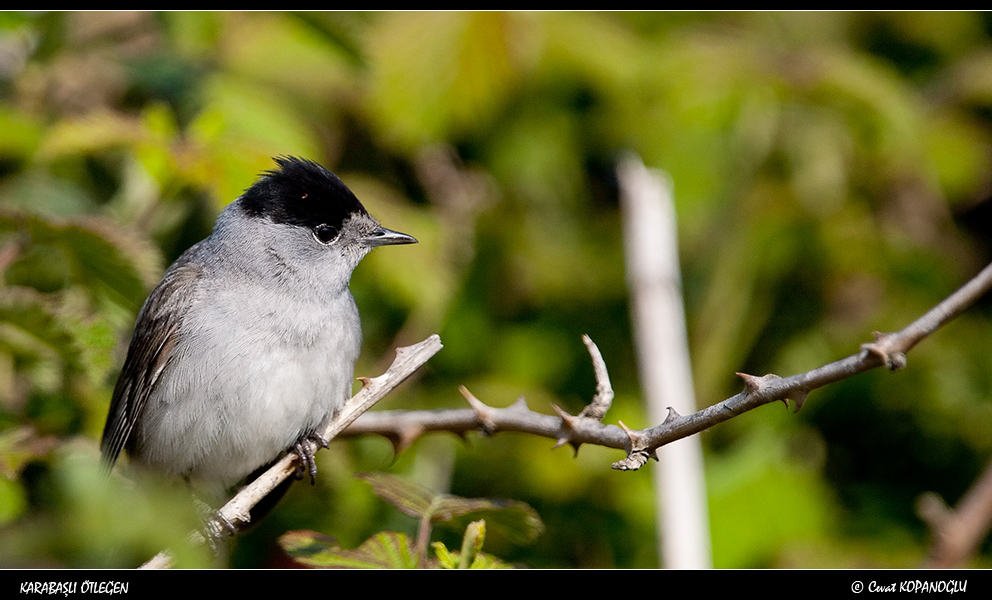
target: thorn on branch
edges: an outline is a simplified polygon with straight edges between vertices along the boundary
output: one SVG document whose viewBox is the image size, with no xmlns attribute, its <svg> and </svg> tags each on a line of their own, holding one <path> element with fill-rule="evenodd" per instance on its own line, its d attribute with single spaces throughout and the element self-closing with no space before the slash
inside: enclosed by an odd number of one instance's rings
<svg viewBox="0 0 992 600">
<path fill-rule="evenodd" d="M 788 409 L 788 404 L 787 400 L 792 400 L 796 405 L 794 413 L 798 413 L 801 409 L 808 395 L 808 391 L 804 389 L 799 389 L 789 393 L 784 401 Z"/>
<path fill-rule="evenodd" d="M 891 371 L 900 370 L 906 366 L 907 360 L 905 353 L 893 347 L 893 342 L 898 339 L 896 335 L 889 333 L 876 332 L 873 332 L 875 341 L 871 343 L 862 344 L 861 349 L 863 353 L 863 360 L 871 356 L 882 362 Z"/>
<path fill-rule="evenodd" d="M 422 427 L 403 427 L 397 432 L 398 434 L 394 439 L 390 440 L 394 448 L 394 452 L 396 456 L 406 451 L 426 430 Z"/>
<path fill-rule="evenodd" d="M 574 452 L 573 456 L 577 456 L 580 445 L 571 439 L 570 432 L 575 430 L 578 418 L 568 413 L 555 404 L 551 403 L 553 409 L 561 420 L 561 426 L 562 434 L 557 440 L 553 448 L 557 449 L 567 443 L 572 445 Z"/>
<path fill-rule="evenodd" d="M 489 408 L 472 394 L 465 386 L 459 386 L 459 390 L 474 411 L 480 428 L 480 433 L 487 437 L 493 435 L 496 429 L 496 425 L 491 416 Z"/>
<path fill-rule="evenodd" d="M 760 394 L 764 393 L 769 383 L 782 377 L 774 374 L 767 374 L 763 376 L 755 376 L 737 371 L 736 375 L 743 380 L 745 388 L 745 393 L 748 395 Z"/>
<path fill-rule="evenodd" d="M 574 430 L 577 422 L 577 417 L 569 414 L 557 405 L 552 403 L 552 407 L 553 409 L 562 421 L 562 425 L 563 429 Z"/>
<path fill-rule="evenodd" d="M 745 388 L 745 394 L 749 396 L 760 395 L 766 393 L 767 387 L 770 382 L 782 378 L 774 374 L 767 374 L 763 376 L 755 376 L 737 371 L 736 375 L 743 380 Z M 788 408 L 787 399 L 783 398 L 781 399 Z"/>
<path fill-rule="evenodd" d="M 577 457 L 579 450 L 580 444 L 571 441 L 563 437 L 558 439 L 552 449 L 556 449 L 563 446 L 567 444 L 571 445 L 573 449 L 573 458 Z"/>
<path fill-rule="evenodd" d="M 763 376 L 755 376 L 748 374 L 739 372 L 735 374 L 743 380 L 745 388 L 745 394 L 749 396 L 769 394 L 768 385 L 775 380 L 781 380 L 780 376 L 773 374 L 767 374 Z M 797 389 L 788 392 L 785 396 L 779 398 L 789 409 L 789 400 L 792 400 L 796 406 L 794 412 L 799 412 L 803 405 L 808 394 L 808 390 L 804 389 Z"/>
<path fill-rule="evenodd" d="M 674 407 L 669 406 L 667 407 L 668 413 L 663 423 L 667 425 L 682 417 L 681 416 Z"/>
</svg>

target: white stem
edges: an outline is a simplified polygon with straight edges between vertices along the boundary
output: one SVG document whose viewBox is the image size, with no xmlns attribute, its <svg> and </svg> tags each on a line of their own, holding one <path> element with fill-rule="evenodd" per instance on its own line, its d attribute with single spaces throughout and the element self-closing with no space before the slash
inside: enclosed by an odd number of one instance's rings
<svg viewBox="0 0 992 600">
<path fill-rule="evenodd" d="M 636 156 L 629 156 L 618 166 L 627 260 L 627 278 L 631 296 L 633 328 L 638 351 L 639 373 L 651 423 L 662 423 L 670 406 L 683 415 L 695 412 L 695 406 L 680 277 L 674 207 L 670 184 L 662 174 L 648 170 Z M 660 468 L 654 469 L 658 503 L 660 548 L 663 567 L 689 570 L 712 567 L 703 459 L 699 436 L 694 436 L 669 445 L 658 452 Z"/>
</svg>

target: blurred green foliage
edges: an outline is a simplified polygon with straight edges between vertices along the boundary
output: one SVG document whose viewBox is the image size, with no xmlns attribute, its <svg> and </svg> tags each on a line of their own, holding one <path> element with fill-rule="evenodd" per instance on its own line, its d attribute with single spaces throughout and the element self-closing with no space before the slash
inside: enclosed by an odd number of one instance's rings
<svg viewBox="0 0 992 600">
<path fill-rule="evenodd" d="M 486 535 L 487 528 L 502 531 L 507 538 L 518 544 L 530 544 L 541 533 L 543 526 L 540 519 L 529 506 L 520 502 L 496 499 L 464 498 L 436 492 L 386 473 L 372 473 L 359 476 L 371 485 L 374 493 L 407 515 L 416 519 L 418 524 L 417 535 L 413 538 L 404 533 L 381 532 L 366 540 L 356 549 L 343 550 L 334 538 L 312 531 L 291 531 L 279 537 L 279 544 L 294 563 L 317 568 L 485 568 L 511 568 L 498 558 L 481 551 Z M 431 528 L 436 524 L 465 527 L 460 551 L 451 552 L 442 542 L 432 542 L 433 556 L 426 546 L 430 538 Z"/>
<path fill-rule="evenodd" d="M 369 256 L 352 279 L 367 338 L 357 373 L 376 375 L 389 363 L 394 348 L 439 332 L 446 346 L 417 379 L 381 403 L 383 408 L 461 407 L 456 387 L 463 383 L 485 402 L 506 406 L 523 393 L 533 409 L 547 411 L 552 401 L 576 413 L 593 395 L 596 383 L 579 335 L 589 333 L 603 351 L 618 396 L 606 420 L 644 428 L 630 329 L 614 168 L 619 153 L 630 149 L 674 180 L 697 402 L 708 405 L 740 391 L 733 372 L 793 374 L 853 353 L 872 331 L 900 329 L 973 275 L 992 257 L 992 16 L 980 13 L 543 13 L 4 12 L 0 21 L 0 566 L 131 566 L 175 542 L 188 523 L 155 493 L 104 482 L 93 471 L 103 421 L 135 313 L 166 265 L 209 231 L 215 216 L 281 154 L 303 155 L 334 169 L 383 223 L 418 236 L 420 245 Z M 921 562 L 930 541 L 913 505 L 926 490 L 957 502 L 992 456 L 992 305 L 986 300 L 912 351 L 905 371 L 869 373 L 812 394 L 799 415 L 769 406 L 704 433 L 714 563 L 720 567 L 913 567 Z M 382 530 L 414 531 L 354 476 L 360 471 L 387 470 L 460 497 L 511 497 L 533 506 L 547 527 L 535 544 L 522 548 L 487 534 L 487 552 L 535 567 L 652 567 L 658 563 L 650 473 L 613 473 L 617 452 L 584 446 L 576 458 L 544 439 L 505 435 L 462 443 L 447 436 L 426 437 L 395 459 L 386 441 L 372 438 L 338 442 L 320 456 L 318 486 L 297 486 L 271 517 L 238 541 L 230 561 L 236 567 L 278 564 L 276 539 L 290 529 L 318 530 L 351 549 Z M 461 547 L 461 531 L 436 536 L 448 548 Z M 973 565 L 992 566 L 988 538 Z M 190 554 L 179 563 L 210 565 L 209 558 Z"/>
</svg>

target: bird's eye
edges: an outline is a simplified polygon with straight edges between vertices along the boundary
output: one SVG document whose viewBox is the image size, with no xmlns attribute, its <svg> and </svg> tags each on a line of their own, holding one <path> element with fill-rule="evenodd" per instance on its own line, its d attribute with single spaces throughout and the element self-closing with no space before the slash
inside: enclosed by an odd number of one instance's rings
<svg viewBox="0 0 992 600">
<path fill-rule="evenodd" d="M 324 224 L 314 227 L 314 234 L 318 241 L 325 244 L 332 242 L 338 236 L 338 229 L 330 225 Z"/>
</svg>

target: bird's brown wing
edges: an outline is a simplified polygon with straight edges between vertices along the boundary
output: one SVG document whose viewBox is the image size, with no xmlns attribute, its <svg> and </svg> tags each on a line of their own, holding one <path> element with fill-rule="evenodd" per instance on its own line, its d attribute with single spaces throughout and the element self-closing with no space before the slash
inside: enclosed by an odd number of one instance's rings
<svg viewBox="0 0 992 600">
<path fill-rule="evenodd" d="M 153 290 L 139 314 L 125 362 L 114 391 L 101 442 L 101 453 L 108 470 L 115 464 L 142 412 L 143 407 L 171 358 L 179 333 L 182 318 L 191 304 L 203 266 L 193 262 L 177 263 L 166 272 L 161 283 Z"/>
</svg>

